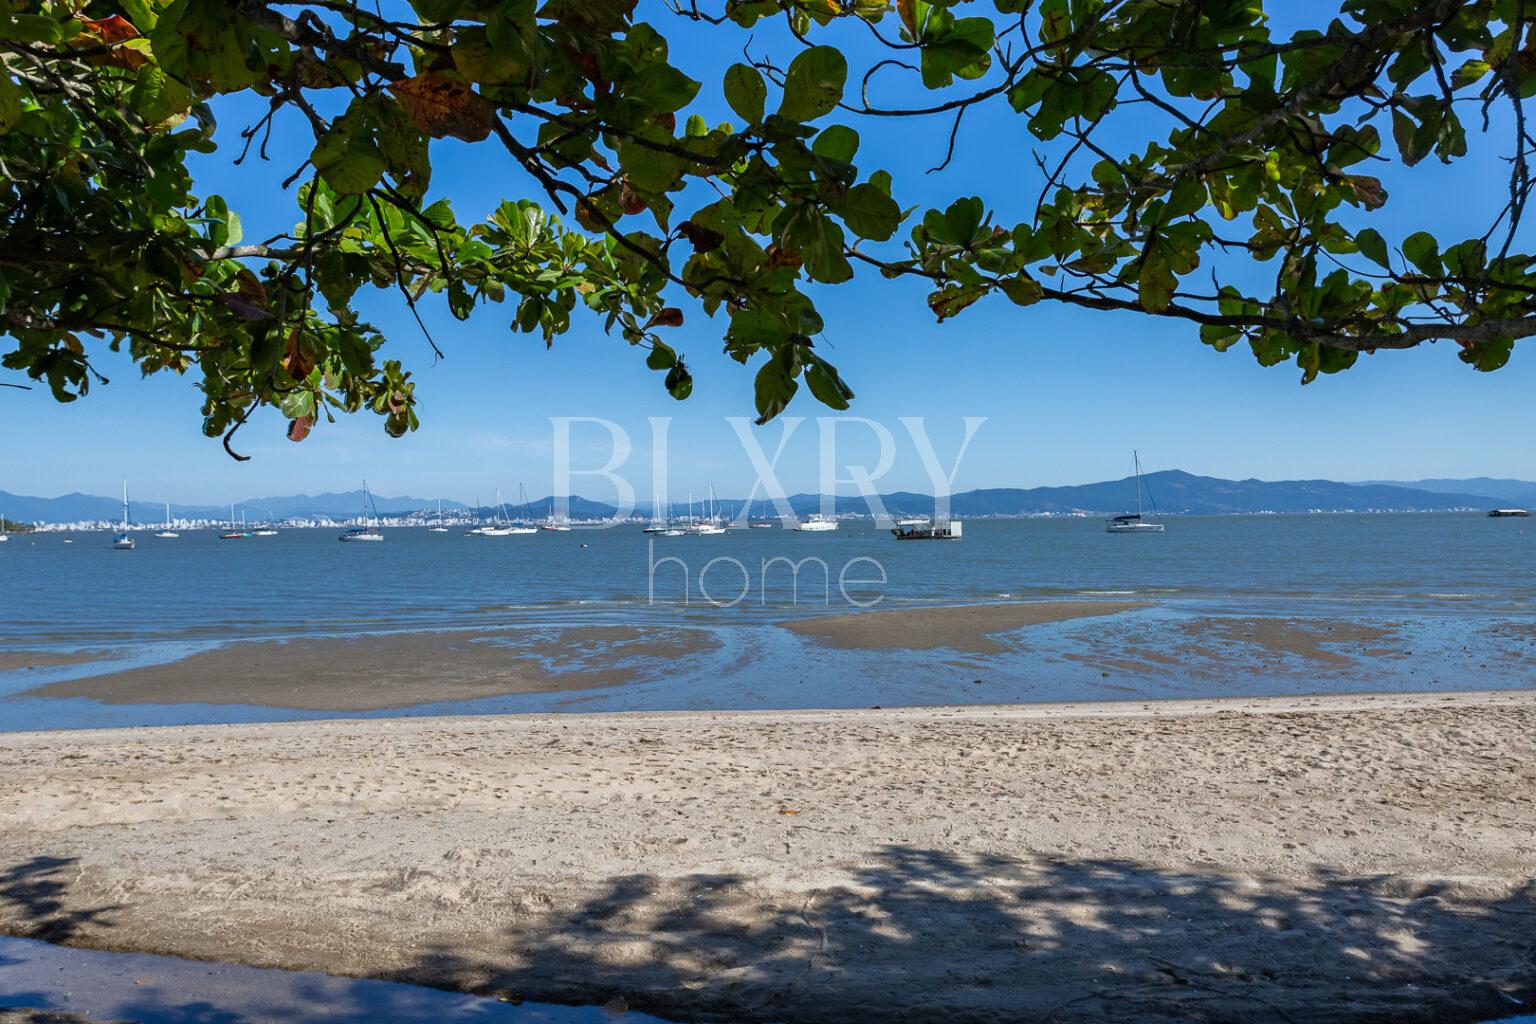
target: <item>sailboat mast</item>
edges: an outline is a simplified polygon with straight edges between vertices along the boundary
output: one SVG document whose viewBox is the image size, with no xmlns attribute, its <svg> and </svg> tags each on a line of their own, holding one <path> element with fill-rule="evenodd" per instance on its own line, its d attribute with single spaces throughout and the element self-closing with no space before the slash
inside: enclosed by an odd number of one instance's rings
<svg viewBox="0 0 1536 1024">
<path fill-rule="evenodd" d="M 1143 511 L 1142 500 L 1141 473 L 1139 458 L 1139 452 L 1133 451 L 1133 455 L 1135 471 L 1136 485 L 1137 510 L 1138 520 L 1141 516 Z"/>
</svg>

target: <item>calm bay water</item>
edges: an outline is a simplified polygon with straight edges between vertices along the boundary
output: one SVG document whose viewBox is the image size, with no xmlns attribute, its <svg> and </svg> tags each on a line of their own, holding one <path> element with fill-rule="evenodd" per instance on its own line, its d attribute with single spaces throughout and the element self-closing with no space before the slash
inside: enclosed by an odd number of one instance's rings
<svg viewBox="0 0 1536 1024">
<path fill-rule="evenodd" d="M 1090 691 L 1104 675 L 1074 667 L 1073 637 L 1102 653 L 1117 643 L 1154 643 L 1181 621 L 1214 616 L 1287 616 L 1390 624 L 1410 638 L 1414 665 L 1440 668 L 1415 682 L 1458 687 L 1528 684 L 1531 674 L 1518 642 L 1502 646 L 1489 667 L 1484 634 L 1520 641 L 1536 614 L 1536 520 L 1493 520 L 1470 514 L 1170 517 L 1165 535 L 1112 536 L 1097 519 L 971 520 L 961 542 L 901 543 L 869 523 L 849 523 L 826 535 L 744 529 L 719 537 L 652 538 L 635 526 L 498 538 L 391 528 L 383 544 L 340 544 L 333 530 L 287 530 L 274 537 L 221 542 L 213 531 L 189 531 L 176 541 L 140 534 L 135 552 L 114 551 L 107 533 L 16 536 L 0 547 L 0 652 L 110 650 L 110 667 L 168 660 L 232 640 L 450 629 L 547 629 L 564 626 L 677 624 L 731 635 L 720 656 L 652 685 L 584 697 L 579 708 L 785 706 L 1117 696 L 1112 690 Z M 1038 632 L 1062 642 L 1055 658 L 959 659 L 930 652 L 820 652 L 786 648 L 776 622 L 802 615 L 856 611 L 837 586 L 844 567 L 848 581 L 886 578 L 885 585 L 847 585 L 849 597 L 877 608 L 1037 599 L 1147 599 L 1158 604 L 1139 637 L 1065 626 Z M 890 693 L 894 679 L 936 680 L 957 673 L 1010 681 L 1008 692 L 955 693 L 941 687 Z M 8 672 L 0 661 L 0 695 L 103 668 L 62 665 Z M 59 724 L 36 710 L 37 700 L 0 698 L 0 729 Z M 1364 668 L 1343 681 L 1354 689 L 1413 686 L 1401 664 Z M 183 715 L 121 711 L 88 719 L 90 724 L 183 720 Z M 566 706 L 542 694 L 469 710 L 539 710 Z M 782 678 L 813 678 L 835 664 L 843 685 L 800 692 Z M 814 562 L 801 567 L 797 602 L 786 563 L 763 564 L 780 557 L 826 561 L 830 595 Z M 1213 688 L 1169 677 L 1156 695 L 1203 695 Z M 1243 692 L 1292 692 L 1280 675 L 1249 680 Z M 700 594 L 700 573 L 719 602 L 745 594 L 733 608 L 712 607 Z M 683 569 L 669 555 L 687 562 L 690 600 L 683 604 Z M 1457 668 L 1462 655 L 1475 659 L 1476 673 Z"/>
</svg>

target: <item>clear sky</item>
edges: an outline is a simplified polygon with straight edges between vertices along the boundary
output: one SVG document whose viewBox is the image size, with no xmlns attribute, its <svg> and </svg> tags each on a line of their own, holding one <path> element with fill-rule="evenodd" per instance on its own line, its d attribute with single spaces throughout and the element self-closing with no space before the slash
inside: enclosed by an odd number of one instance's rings
<svg viewBox="0 0 1536 1024">
<path fill-rule="evenodd" d="M 1201 344 L 1193 327 L 1146 318 L 1037 306 L 1021 310 L 996 296 L 941 326 L 934 323 L 920 288 L 862 273 L 856 281 L 816 295 L 828 326 L 821 341 L 858 395 L 850 414 L 882 421 L 896 434 L 897 457 L 880 490 L 932 489 L 898 417 L 924 416 L 942 461 L 950 462 L 968 416 L 987 417 L 959 470 L 955 489 L 1077 483 L 1124 476 L 1134 446 L 1148 469 L 1176 468 L 1225 477 L 1371 479 L 1488 475 L 1536 478 L 1536 342 L 1522 342 L 1506 370 L 1482 375 L 1460 363 L 1451 344 L 1365 358 L 1351 371 L 1300 388 L 1295 367 L 1261 368 L 1244 347 L 1220 354 Z M 46 390 L 0 389 L 0 490 L 47 496 L 73 491 L 111 494 L 126 473 L 137 499 L 216 503 L 263 495 L 353 489 L 364 476 L 378 494 L 488 501 L 493 488 L 547 494 L 552 481 L 552 416 L 601 416 L 629 430 L 636 446 L 626 471 L 643 500 L 649 493 L 649 417 L 670 415 L 670 493 L 745 494 L 754 477 L 725 417 L 752 415 L 752 374 L 719 353 L 723 326 L 682 300 L 688 322 L 673 335 L 696 375 L 693 398 L 675 403 L 637 354 L 578 311 L 574 329 L 546 352 L 541 339 L 508 332 L 513 306 L 485 306 L 465 325 L 435 307 L 426 315 L 447 357 L 434 365 L 431 350 L 398 301 L 381 291 L 361 302 L 365 315 L 392 335 L 387 352 L 414 369 L 423 426 L 405 439 L 390 440 L 372 414 L 318 427 L 302 445 L 288 442 L 276 413 L 254 416 L 236 445 L 254 459 L 238 465 L 200 431 L 199 395 L 188 378 L 141 379 L 125 358 L 104 352 L 92 358 L 112 382 L 72 405 L 56 406 Z M 948 123 L 853 119 L 863 136 L 860 170 L 891 169 L 903 205 L 944 203 L 955 196 L 980 193 L 1010 226 L 1031 209 L 1041 182 L 1024 124 L 1003 108 L 966 120 L 953 164 L 941 173 L 923 174 L 942 154 Z M 1493 137 L 1473 139 L 1474 156 L 1446 169 L 1432 159 L 1411 172 L 1383 174 L 1393 199 L 1371 222 L 1393 244 L 1422 227 L 1453 241 L 1483 233 L 1505 187 L 1498 122 Z M 309 150 L 296 119 L 280 123 L 268 163 L 233 167 L 239 132 L 259 105 L 229 100 L 219 107 L 223 148 L 195 168 L 202 191 L 222 193 L 246 220 L 248 240 L 283 229 L 297 220 L 293 196 L 277 186 Z M 533 196 L 527 180 L 492 146 L 436 142 L 433 192 L 452 199 L 462 220 L 482 217 L 502 197 Z M 715 99 L 722 72 L 749 40 L 743 30 L 687 28 L 652 0 L 642 0 L 642 15 L 675 37 L 673 57 L 706 85 L 696 109 L 714 122 L 731 116 Z M 779 466 L 788 491 L 817 489 L 817 427 L 808 422 L 795 433 Z M 840 432 L 842 461 L 874 465 L 870 432 L 851 425 Z M 596 467 L 606 458 L 606 433 L 577 428 L 577 465 Z M 802 390 L 789 414 L 813 417 L 827 412 Z M 838 35 L 856 66 L 869 50 L 857 35 Z M 576 492 L 611 499 L 606 484 L 577 478 Z M 771 454 L 784 428 L 772 423 L 755 431 Z M 761 27 L 752 34 L 756 53 L 773 44 L 775 32 Z M 1291 8 L 1327 12 L 1338 5 L 1310 0 Z M 891 103 L 914 97 L 903 88 L 884 94 Z"/>
</svg>

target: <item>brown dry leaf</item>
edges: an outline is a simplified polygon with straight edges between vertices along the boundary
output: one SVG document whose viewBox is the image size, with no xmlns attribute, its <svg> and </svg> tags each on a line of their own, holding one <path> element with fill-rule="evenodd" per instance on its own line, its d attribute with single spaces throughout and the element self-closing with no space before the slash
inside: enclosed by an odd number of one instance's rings
<svg viewBox="0 0 1536 1024">
<path fill-rule="evenodd" d="M 721 233 L 689 220 L 678 225 L 678 232 L 692 244 L 696 252 L 704 253 L 713 251 L 723 245 L 724 237 Z"/>
<path fill-rule="evenodd" d="M 620 205 L 624 213 L 632 215 L 640 213 L 646 209 L 646 201 L 632 187 L 627 178 L 622 181 L 620 192 Z"/>
<path fill-rule="evenodd" d="M 237 273 L 234 279 L 236 294 L 252 305 L 265 309 L 269 306 L 269 301 L 265 287 L 255 273 L 246 268 L 242 268 Z"/>
<path fill-rule="evenodd" d="M 298 380 L 306 378 L 314 368 L 315 363 L 312 355 L 301 342 L 300 331 L 294 330 L 290 334 L 285 345 L 284 356 L 284 367 L 291 376 Z"/>
<path fill-rule="evenodd" d="M 112 47 L 111 52 L 94 54 L 87 58 L 87 62 L 99 66 L 114 66 L 132 69 L 137 68 L 148 62 L 147 55 L 135 49 L 118 46 L 129 40 L 140 38 L 141 34 L 132 23 L 118 14 L 100 19 L 81 19 L 84 30 L 71 41 L 71 45 L 80 48 Z"/>
<path fill-rule="evenodd" d="M 425 134 L 437 138 L 452 137 L 471 142 L 481 141 L 489 135 L 495 116 L 494 106 L 466 84 L 436 72 L 428 72 L 417 76 L 391 83 L 389 88 L 399 101 L 413 124 Z"/>
<path fill-rule="evenodd" d="M 645 329 L 656 327 L 681 327 L 684 321 L 683 311 L 677 307 L 665 307 L 657 312 L 645 325 Z"/>
<path fill-rule="evenodd" d="M 129 39 L 138 37 L 140 33 L 132 24 L 120 15 L 112 15 L 106 18 L 93 20 L 83 18 L 81 22 L 87 32 L 97 37 L 100 43 L 107 45 L 114 45 Z"/>
<path fill-rule="evenodd" d="M 778 812 L 779 815 L 784 816 L 790 816 L 797 815 L 802 812 L 798 809 L 786 808 L 781 808 Z"/>
<path fill-rule="evenodd" d="M 315 421 L 313 417 L 301 417 L 290 422 L 287 436 L 289 440 L 296 443 L 301 442 L 307 437 Z"/>
</svg>

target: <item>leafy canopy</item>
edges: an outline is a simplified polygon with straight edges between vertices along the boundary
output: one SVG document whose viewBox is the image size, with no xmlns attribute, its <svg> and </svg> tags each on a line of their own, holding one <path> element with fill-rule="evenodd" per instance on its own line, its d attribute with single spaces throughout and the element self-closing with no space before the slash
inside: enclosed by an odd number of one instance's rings
<svg viewBox="0 0 1536 1024">
<path fill-rule="evenodd" d="M 1188 321 L 1218 350 L 1244 341 L 1263 365 L 1295 362 L 1306 380 L 1352 366 L 1359 354 L 1448 338 L 1477 369 L 1502 367 L 1516 340 L 1536 333 L 1536 259 L 1517 244 L 1531 182 L 1524 101 L 1536 90 L 1536 36 L 1525 0 L 1343 0 L 1335 17 L 1283 38 L 1272 31 L 1263 0 L 672 0 L 636 11 L 636 0 L 396 0 L 388 9 L 336 0 L 8 0 L 0 6 L 0 331 L 0 360 L 70 401 L 90 388 L 94 345 L 125 346 L 143 370 L 198 374 L 208 434 L 226 441 L 259 405 L 278 406 L 301 441 L 322 416 L 371 408 L 395 436 L 417 426 L 411 373 L 378 355 L 383 336 L 352 308 L 364 286 L 397 291 L 412 312 L 429 300 L 466 319 L 482 304 L 511 303 L 513 329 L 552 340 L 570 328 L 578 306 L 638 350 L 677 399 L 693 388 L 688 366 L 665 338 L 691 307 L 717 320 L 729 355 L 756 368 L 756 405 L 764 422 L 782 411 L 803 383 L 821 403 L 846 409 L 853 392 L 815 345 L 823 326 L 806 285 L 837 285 L 864 271 L 924 281 L 932 314 L 946 321 L 993 292 L 1022 307 L 1046 301 Z M 941 209 L 905 209 L 901 182 L 858 166 L 859 123 L 879 118 L 941 118 L 963 142 L 964 115 L 979 106 L 1007 107 L 1035 143 L 1043 189 L 1028 221 L 997 224 L 984 197 L 959 197 Z M 1463 158 L 1469 127 L 1509 124 L 1509 184 L 1481 237 L 1443 241 L 1424 231 L 1389 239 L 1367 225 L 1389 198 L 1372 165 Z M 294 228 L 280 236 L 249 242 L 224 197 L 194 195 L 188 159 L 223 146 L 245 158 L 275 130 L 311 132 L 309 159 L 293 170 Z M 528 174 L 535 196 L 510 197 L 482 220 L 463 222 L 445 200 L 428 201 L 435 140 L 451 138 L 503 150 Z M 747 55 L 717 82 L 695 82 L 670 59 L 666 29 L 698 22 L 734 51 L 764 18 L 788 25 L 786 52 Z M 234 92 L 264 97 L 267 114 L 234 137 L 216 127 L 209 103 Z M 877 57 L 856 68 L 830 40 L 850 25 L 868 35 Z M 918 106 L 881 105 L 895 77 L 919 84 L 933 99 Z M 714 125 L 693 111 L 706 88 L 735 114 Z M 1106 141 L 1122 121 L 1155 140 L 1138 149 Z M 1234 268 L 1262 289 L 1221 281 Z"/>
</svg>

